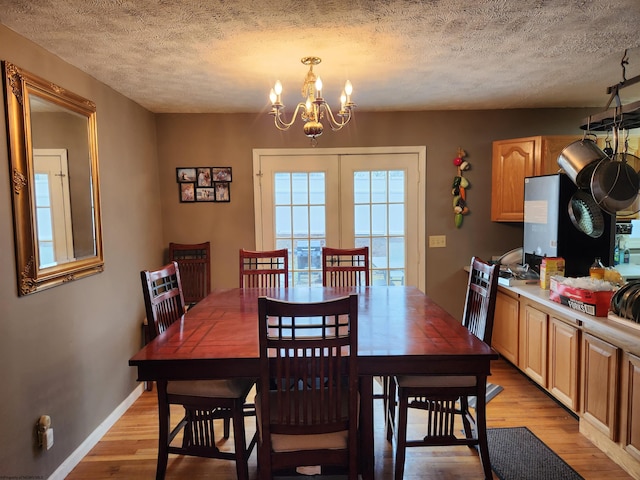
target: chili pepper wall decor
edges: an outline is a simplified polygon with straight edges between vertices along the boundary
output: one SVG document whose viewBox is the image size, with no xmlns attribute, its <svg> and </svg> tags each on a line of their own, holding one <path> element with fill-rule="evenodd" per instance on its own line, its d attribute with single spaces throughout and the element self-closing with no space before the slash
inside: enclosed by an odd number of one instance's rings
<svg viewBox="0 0 640 480">
<path fill-rule="evenodd" d="M 469 213 L 469 209 L 467 205 L 466 196 L 466 190 L 470 185 L 469 181 L 463 176 L 463 171 L 468 170 L 470 167 L 469 163 L 463 158 L 466 157 L 466 152 L 462 149 L 458 147 L 456 159 L 454 158 L 453 163 L 457 170 L 457 174 L 454 178 L 452 187 L 454 218 L 455 224 L 457 228 L 460 228 L 463 222 L 463 216 Z"/>
</svg>

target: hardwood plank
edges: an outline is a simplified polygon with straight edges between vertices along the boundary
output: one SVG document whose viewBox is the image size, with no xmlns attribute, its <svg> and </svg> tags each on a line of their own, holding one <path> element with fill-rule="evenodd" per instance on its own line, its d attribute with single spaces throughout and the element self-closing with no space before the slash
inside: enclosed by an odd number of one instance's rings
<svg viewBox="0 0 640 480">
<path fill-rule="evenodd" d="M 487 405 L 488 427 L 526 426 L 587 480 L 610 479 L 632 479 L 626 473 L 579 432 L 577 419 L 508 362 L 501 359 L 492 363 L 492 376 L 489 380 L 505 388 Z M 155 479 L 157 444 L 157 400 L 155 391 L 143 394 L 67 477 L 67 480 L 136 479 Z M 465 447 L 408 448 L 404 480 L 444 480 L 465 478 L 471 480 L 484 478 L 476 451 Z M 229 461 L 170 455 L 166 479 L 200 478 L 235 479 L 235 464 Z M 374 430 L 376 451 L 375 474 L 378 479 L 390 479 L 393 475 L 393 447 L 385 441 L 381 402 L 375 401 L 376 422 Z M 257 479 L 256 454 L 254 450 L 249 462 L 250 479 Z M 414 415 L 409 424 L 410 432 L 419 432 L 419 417 Z M 255 430 L 255 418 L 248 418 L 246 422 L 248 436 Z M 220 448 L 234 448 L 230 439 L 220 444 Z M 178 416 L 180 410 L 174 410 L 173 415 Z"/>
</svg>

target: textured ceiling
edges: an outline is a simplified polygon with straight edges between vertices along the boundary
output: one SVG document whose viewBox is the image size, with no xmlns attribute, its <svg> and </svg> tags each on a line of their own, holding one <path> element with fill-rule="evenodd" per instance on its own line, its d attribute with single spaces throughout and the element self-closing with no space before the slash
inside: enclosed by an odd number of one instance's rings
<svg viewBox="0 0 640 480">
<path fill-rule="evenodd" d="M 605 88 L 623 80 L 620 63 L 624 52 L 628 48 L 627 79 L 640 74 L 640 0 L 327 0 L 321 1 L 249 0 L 0 0 L 0 22 L 154 112 L 256 112 L 269 110 L 268 92 L 277 78 L 284 84 L 283 100 L 289 111 L 300 99 L 300 87 L 307 68 L 299 62 L 303 56 L 319 56 L 324 61 L 314 69 L 323 78 L 325 99 L 336 106 L 344 82 L 348 77 L 354 85 L 353 99 L 362 111 L 603 106 L 609 101 Z M 640 100 L 640 88 L 621 90 L 622 103 Z"/>
</svg>

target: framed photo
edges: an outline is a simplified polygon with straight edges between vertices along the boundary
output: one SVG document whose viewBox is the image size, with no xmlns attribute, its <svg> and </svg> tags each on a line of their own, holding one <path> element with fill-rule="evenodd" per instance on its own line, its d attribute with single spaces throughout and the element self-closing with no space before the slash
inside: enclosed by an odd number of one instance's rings
<svg viewBox="0 0 640 480">
<path fill-rule="evenodd" d="M 196 168 L 176 168 L 177 181 L 180 183 L 189 182 L 196 182 Z"/>
<path fill-rule="evenodd" d="M 197 170 L 197 187 L 212 187 L 211 168 L 207 167 L 198 167 Z"/>
<path fill-rule="evenodd" d="M 207 202 L 230 202 L 230 183 L 232 180 L 232 167 L 178 167 L 176 170 L 176 177 L 179 188 L 180 202 L 184 203 Z"/>
<path fill-rule="evenodd" d="M 212 167 L 212 175 L 213 181 L 218 182 L 232 182 L 232 167 Z"/>
<path fill-rule="evenodd" d="M 195 183 L 191 182 L 185 182 L 183 183 L 179 183 L 180 193 L 180 202 L 196 202 Z"/>
<path fill-rule="evenodd" d="M 203 188 L 196 188 L 196 202 L 215 202 L 215 191 L 213 187 L 205 187 Z"/>
<path fill-rule="evenodd" d="M 229 182 L 214 182 L 215 187 L 215 202 L 230 202 L 230 187 Z"/>
</svg>

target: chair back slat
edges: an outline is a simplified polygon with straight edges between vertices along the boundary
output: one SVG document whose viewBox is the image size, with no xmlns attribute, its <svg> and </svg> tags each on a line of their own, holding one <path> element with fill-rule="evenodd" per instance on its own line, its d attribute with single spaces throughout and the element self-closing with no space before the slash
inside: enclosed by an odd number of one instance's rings
<svg viewBox="0 0 640 480">
<path fill-rule="evenodd" d="M 239 254 L 239 284 L 240 288 L 267 288 L 288 287 L 288 249 L 283 249 L 268 251 L 251 251 L 240 249 Z"/>
<path fill-rule="evenodd" d="M 177 262 L 172 262 L 154 271 L 141 270 L 141 279 L 147 319 L 147 328 L 150 340 L 162 333 L 183 315 L 185 310 L 185 302 L 182 290 L 180 271 Z"/>
<path fill-rule="evenodd" d="M 498 270 L 499 266 L 487 264 L 477 257 L 472 257 L 471 264 L 467 287 L 467 291 L 463 316 L 463 324 L 468 330 L 487 344 L 491 344 L 497 290 Z"/>
<path fill-rule="evenodd" d="M 169 244 L 169 261 L 176 261 L 180 269 L 184 299 L 187 304 L 194 304 L 206 297 L 211 292 L 210 242 L 206 242 L 197 244 L 181 244 L 173 242 Z"/>
<path fill-rule="evenodd" d="M 343 249 L 327 247 L 323 247 L 322 252 L 323 286 L 334 286 L 338 287 L 345 286 L 370 286 L 369 248 L 365 246 L 351 249 Z"/>
</svg>

